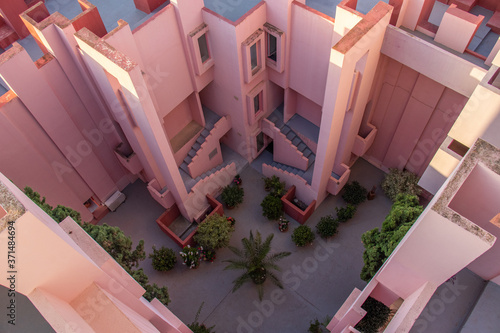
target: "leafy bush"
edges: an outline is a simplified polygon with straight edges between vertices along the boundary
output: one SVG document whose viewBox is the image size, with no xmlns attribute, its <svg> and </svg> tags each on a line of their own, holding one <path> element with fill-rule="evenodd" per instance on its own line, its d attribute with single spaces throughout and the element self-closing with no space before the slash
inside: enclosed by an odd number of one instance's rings
<svg viewBox="0 0 500 333">
<path fill-rule="evenodd" d="M 399 194 L 397 199 L 383 223 L 381 230 L 375 228 L 362 234 L 362 242 L 366 250 L 363 255 L 364 265 L 360 275 L 363 280 L 368 282 L 376 273 L 385 261 L 390 255 L 422 212 L 424 208 L 419 205 L 419 201 L 417 196 L 406 194 Z"/>
<path fill-rule="evenodd" d="M 292 236 L 292 241 L 299 247 L 307 245 L 312 243 L 315 238 L 315 236 L 310 227 L 305 225 L 304 225 L 297 227 L 293 232 L 291 238 Z"/>
<path fill-rule="evenodd" d="M 283 205 L 280 198 L 275 196 L 271 194 L 268 194 L 264 199 L 261 204 L 261 206 L 263 210 L 263 216 L 264 216 L 270 220 L 275 220 L 279 219 L 283 212 Z"/>
<path fill-rule="evenodd" d="M 130 237 L 127 237 L 119 227 L 113 227 L 106 224 L 98 225 L 93 225 L 85 222 L 82 227 L 91 237 L 123 267 L 130 272 L 134 267 L 138 267 L 140 260 L 144 260 L 146 258 L 146 254 L 144 250 L 144 241 L 140 240 L 134 251 L 132 251 L 132 241 Z"/>
<path fill-rule="evenodd" d="M 151 301 L 155 298 L 157 298 L 162 304 L 167 305 L 171 302 L 170 301 L 168 290 L 167 287 L 163 286 L 164 287 L 160 287 L 154 283 L 152 284 L 154 285 L 147 284 L 142 287 L 144 287 L 146 291 L 144 295 L 142 296 L 145 298 L 149 301 Z"/>
<path fill-rule="evenodd" d="M 402 171 L 398 169 L 392 168 L 385 178 L 382 184 L 382 188 L 385 194 L 394 202 L 396 201 L 397 195 L 401 193 L 406 194 L 414 195 L 418 196 L 421 192 L 421 188 L 417 184 L 419 179 L 416 174 L 408 171 Z"/>
<path fill-rule="evenodd" d="M 160 271 L 167 271 L 172 269 L 175 265 L 177 261 L 176 253 L 172 249 L 168 248 L 162 246 L 158 251 L 155 246 L 152 246 L 153 252 L 149 256 L 152 260 L 152 265 L 155 270 Z"/>
<path fill-rule="evenodd" d="M 42 199 L 40 194 L 29 187 L 25 187 L 24 192 L 28 197 L 58 223 L 62 222 L 65 218 L 69 216 L 78 223 L 81 223 L 81 216 L 79 212 L 68 207 L 60 205 L 58 205 L 54 208 L 44 201 L 47 199 L 44 196 Z"/>
<path fill-rule="evenodd" d="M 329 332 L 326 328 L 326 327 L 331 320 L 331 319 L 327 317 L 323 322 L 320 322 L 317 318 L 313 321 L 310 321 L 310 325 L 308 331 L 308 333 L 325 333 Z"/>
<path fill-rule="evenodd" d="M 223 247 L 226 247 L 229 243 L 234 228 L 225 216 L 221 216 L 217 214 L 215 214 L 206 218 L 204 222 L 199 225 L 196 233 L 194 236 L 194 240 L 202 247 L 206 249 L 216 250 Z"/>
<path fill-rule="evenodd" d="M 243 202 L 244 192 L 243 188 L 241 187 L 229 185 L 223 188 L 221 199 L 229 207 L 235 207 L 242 203 Z"/>
<path fill-rule="evenodd" d="M 358 181 L 354 181 L 350 183 L 349 183 L 344 186 L 342 197 L 346 202 L 354 205 L 358 205 L 366 200 L 368 192 L 367 189 L 360 185 Z"/>
<path fill-rule="evenodd" d="M 200 263 L 200 253 L 198 249 L 190 246 L 191 245 L 187 245 L 181 250 L 180 254 L 183 259 L 183 264 L 187 266 L 190 269 L 194 269 L 198 267 Z"/>
<path fill-rule="evenodd" d="M 329 215 L 322 217 L 316 226 L 316 231 L 322 238 L 326 238 L 334 236 L 337 232 L 339 223 L 337 219 L 333 218 L 333 216 Z"/>
<path fill-rule="evenodd" d="M 274 175 L 273 176 L 269 178 L 269 177 L 264 178 L 265 186 L 265 190 L 267 191 L 271 191 L 271 194 L 277 197 L 282 197 L 285 193 L 285 182 L 281 182 L 279 177 L 278 177 Z"/>
<path fill-rule="evenodd" d="M 335 207 L 335 209 L 337 213 L 337 217 L 339 222 L 345 222 L 352 218 L 355 214 L 357 209 L 355 205 L 349 204 L 348 203 L 347 207 L 340 207 L 342 208 Z"/>
<path fill-rule="evenodd" d="M 364 333 L 377 333 L 379 328 L 380 328 L 389 320 L 390 310 L 387 306 L 371 297 L 368 297 L 365 301 L 361 307 L 367 312 L 365 316 L 361 319 L 361 321 L 354 327 L 358 330 Z"/>
</svg>

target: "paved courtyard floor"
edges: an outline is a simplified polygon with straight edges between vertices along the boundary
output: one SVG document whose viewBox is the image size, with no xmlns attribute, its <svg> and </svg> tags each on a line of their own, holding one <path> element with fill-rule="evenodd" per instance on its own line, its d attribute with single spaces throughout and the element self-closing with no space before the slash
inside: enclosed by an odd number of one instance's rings
<svg viewBox="0 0 500 333">
<path fill-rule="evenodd" d="M 263 237 L 275 233 L 271 251 L 289 251 L 293 254 L 279 262 L 282 272 L 278 273 L 286 287 L 281 292 L 267 280 L 265 284 L 264 300 L 259 303 L 256 288 L 250 283 L 231 294 L 232 282 L 241 273 L 237 271 L 223 271 L 226 264 L 222 261 L 234 257 L 228 249 L 219 250 L 215 263 L 202 262 L 198 269 L 190 270 L 181 264 L 179 255 L 177 266 L 171 271 L 160 273 L 153 269 L 149 258 L 140 263 L 152 282 L 167 286 L 172 300 L 168 307 L 185 323 L 192 322 L 201 303 L 205 303 L 198 321 L 215 326 L 216 333 L 251 332 L 306 332 L 310 321 L 316 318 L 322 319 L 328 316 L 333 316 L 354 288 L 362 288 L 367 284 L 358 277 L 363 265 L 363 246 L 360 239 L 363 232 L 380 226 L 391 206 L 390 200 L 383 195 L 379 185 L 375 199 L 361 204 L 354 218 L 341 226 L 338 234 L 329 241 L 323 241 L 318 237 L 310 247 L 297 248 L 291 240 L 292 230 L 300 224 L 292 220 L 288 232 L 280 233 L 276 222 L 271 222 L 262 216 L 260 204 L 266 193 L 263 188 L 262 175 L 250 167 L 246 167 L 241 174 L 245 196 L 243 204 L 232 210 L 226 210 L 226 215 L 236 218 L 236 229 L 231 240 L 231 245 L 240 246 L 242 237 L 248 237 L 250 230 L 259 231 Z M 108 214 L 100 223 L 118 226 L 137 243 L 140 239 L 144 239 L 146 252 L 151 252 L 152 245 L 169 247 L 177 251 L 181 249 L 157 227 L 155 220 L 165 210 L 150 197 L 145 184 L 138 181 L 123 190 L 128 199 L 116 212 Z M 352 168 L 351 180 L 357 180 L 368 189 L 381 183 L 384 173 L 361 159 Z M 317 209 L 307 223 L 313 230 L 322 215 L 335 214 L 335 207 L 345 205 L 340 196 L 329 196 Z"/>
</svg>

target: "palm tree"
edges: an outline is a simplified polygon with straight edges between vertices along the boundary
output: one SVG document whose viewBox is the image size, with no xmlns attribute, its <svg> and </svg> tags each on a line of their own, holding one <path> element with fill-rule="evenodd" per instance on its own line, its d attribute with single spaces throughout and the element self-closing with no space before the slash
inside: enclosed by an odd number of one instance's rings
<svg viewBox="0 0 500 333">
<path fill-rule="evenodd" d="M 233 292 L 240 288 L 245 282 L 250 281 L 257 285 L 259 299 L 262 300 L 263 294 L 263 284 L 268 277 L 279 288 L 283 289 L 282 283 L 274 274 L 271 270 L 281 271 L 275 262 L 291 254 L 290 252 L 281 252 L 269 255 L 271 248 L 271 244 L 274 234 L 269 235 L 263 243 L 260 233 L 257 231 L 255 239 L 252 232 L 250 230 L 250 238 L 242 238 L 243 250 L 230 246 L 228 248 L 240 258 L 237 259 L 224 261 L 229 263 L 224 270 L 233 269 L 241 269 L 246 271 L 233 281 L 234 285 L 232 291 Z"/>
</svg>

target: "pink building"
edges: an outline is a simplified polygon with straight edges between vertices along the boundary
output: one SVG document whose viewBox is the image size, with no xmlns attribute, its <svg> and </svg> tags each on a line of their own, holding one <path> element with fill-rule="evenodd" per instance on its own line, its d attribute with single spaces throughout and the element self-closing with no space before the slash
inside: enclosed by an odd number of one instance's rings
<svg viewBox="0 0 500 333">
<path fill-rule="evenodd" d="M 191 221 L 200 219 L 210 207 L 207 195 L 216 197 L 246 163 L 257 164 L 265 176 L 277 175 L 295 189 L 295 196 L 314 208 L 329 195 L 337 195 L 349 179 L 350 168 L 360 156 L 383 170 L 394 168 L 407 169 L 421 176 L 420 184 L 437 203 L 466 152 L 480 137 L 499 148 L 498 134 L 500 86 L 498 82 L 500 9 L 494 0 L 392 0 L 378 3 L 367 9 L 362 0 L 344 0 L 321 12 L 311 7 L 320 6 L 316 0 L 285 0 L 247 1 L 238 5 L 203 0 L 135 1 L 137 8 L 149 14 L 136 27 L 120 19 L 111 31 L 96 6 L 86 0 L 78 0 L 81 11 L 72 18 L 50 10 L 50 2 L 38 2 L 19 16 L 44 55 L 33 60 L 27 50 L 17 43 L 0 55 L 0 74 L 7 91 L 0 98 L 0 171 L 20 188 L 30 186 L 46 196 L 49 203 L 59 203 L 80 211 L 84 221 L 91 221 L 114 209 L 125 199 L 121 191 L 138 178 L 147 184 L 151 195 L 167 210 L 176 206 L 184 217 Z M 472 236 L 466 227 L 454 225 L 440 209 L 429 208 L 414 229 L 437 227 L 434 219 L 457 234 L 471 248 L 466 257 L 437 273 L 429 265 L 410 285 L 398 286 L 394 274 L 411 274 L 416 269 L 393 263 L 407 246 L 410 234 L 365 291 L 354 293 L 329 326 L 335 332 L 350 332 L 348 327 L 363 316 L 358 307 L 368 295 L 379 295 L 387 303 L 401 297 L 406 303 L 389 331 L 406 332 L 432 289 L 477 258 L 493 244 L 493 237 Z M 490 172 L 481 168 L 471 173 L 474 183 Z M 484 228 L 466 213 L 459 211 L 461 216 Z M 483 275 L 496 282 L 496 271 Z"/>
</svg>

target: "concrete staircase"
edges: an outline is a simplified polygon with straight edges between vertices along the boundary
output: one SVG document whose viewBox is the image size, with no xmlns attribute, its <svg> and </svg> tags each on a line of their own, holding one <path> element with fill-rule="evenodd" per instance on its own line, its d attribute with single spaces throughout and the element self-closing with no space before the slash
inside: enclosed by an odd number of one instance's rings
<svg viewBox="0 0 500 333">
<path fill-rule="evenodd" d="M 308 147 L 292 128 L 286 125 L 283 121 L 283 115 L 279 111 L 275 110 L 267 119 L 273 123 L 286 137 L 308 160 L 308 168 L 314 163 L 315 159 L 315 155 Z"/>
<path fill-rule="evenodd" d="M 201 175 L 195 178 L 184 179 L 184 181 L 186 188 L 187 192 L 189 193 L 194 186 L 200 181 L 205 178 L 213 174 L 218 171 L 222 170 L 223 169 L 230 164 L 227 163 L 223 163 L 212 169 L 207 171 Z M 189 171 L 185 173 L 189 176 Z"/>
<path fill-rule="evenodd" d="M 304 171 L 300 169 L 292 167 L 288 165 L 276 162 L 272 162 L 269 166 L 285 171 L 289 173 L 294 174 L 304 179 L 308 184 L 312 184 L 312 172 L 309 171 L 311 170 L 305 171 Z"/>
<path fill-rule="evenodd" d="M 205 118 L 206 122 L 205 127 L 197 139 L 192 148 L 188 153 L 182 164 L 179 167 L 189 175 L 190 173 L 188 167 L 194 157 L 197 153 L 201 146 L 205 141 L 210 132 L 214 127 L 215 124 L 221 117 L 210 111 L 210 112 L 205 111 Z"/>
</svg>

